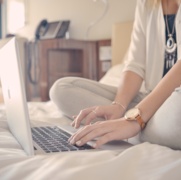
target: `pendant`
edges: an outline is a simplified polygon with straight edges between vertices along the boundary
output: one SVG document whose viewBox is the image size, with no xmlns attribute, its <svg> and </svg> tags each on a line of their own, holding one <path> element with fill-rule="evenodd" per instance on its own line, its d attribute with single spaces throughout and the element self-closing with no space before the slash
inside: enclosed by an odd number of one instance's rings
<svg viewBox="0 0 181 180">
<path fill-rule="evenodd" d="M 175 52 L 175 51 L 177 47 L 177 45 L 174 40 L 172 36 L 172 34 L 167 35 L 169 36 L 169 37 L 166 43 L 166 52 L 170 54 L 174 52 Z"/>
</svg>

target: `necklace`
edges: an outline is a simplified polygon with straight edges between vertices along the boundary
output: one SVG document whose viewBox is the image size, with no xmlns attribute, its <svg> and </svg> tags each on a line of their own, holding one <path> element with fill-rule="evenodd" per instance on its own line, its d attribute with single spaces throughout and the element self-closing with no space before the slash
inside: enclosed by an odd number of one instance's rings
<svg viewBox="0 0 181 180">
<path fill-rule="evenodd" d="M 174 32 L 175 28 L 175 22 L 176 16 L 175 16 L 173 25 L 172 30 L 172 31 L 171 33 L 168 25 L 168 16 L 167 18 L 168 9 L 165 10 L 167 10 L 166 15 L 166 27 L 168 34 L 168 39 L 166 43 L 166 48 L 165 46 L 167 53 L 171 54 L 176 51 L 177 45 L 175 42 L 174 38 L 173 37 Z M 168 3 L 167 1 L 167 5 L 168 7 Z"/>
</svg>

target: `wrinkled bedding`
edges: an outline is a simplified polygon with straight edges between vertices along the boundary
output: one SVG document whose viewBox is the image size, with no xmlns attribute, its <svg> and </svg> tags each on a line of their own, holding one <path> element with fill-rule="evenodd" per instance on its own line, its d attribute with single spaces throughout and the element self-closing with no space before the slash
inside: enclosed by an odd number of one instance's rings
<svg viewBox="0 0 181 180">
<path fill-rule="evenodd" d="M 172 150 L 166 147 L 148 143 L 139 144 L 120 152 L 108 151 L 80 152 L 60 153 L 49 155 L 36 155 L 32 157 L 28 157 L 8 130 L 4 108 L 3 103 L 0 107 L 0 180 L 21 180 L 28 179 L 47 180 L 51 179 L 68 180 L 121 180 L 156 180 L 160 179 L 167 180 L 181 180 L 181 151 Z M 56 108 L 53 103 L 49 102 L 43 103 L 34 103 L 32 102 L 28 104 L 32 124 L 36 125 L 44 123 L 52 123 L 56 124 L 65 123 L 60 112 Z"/>
</svg>

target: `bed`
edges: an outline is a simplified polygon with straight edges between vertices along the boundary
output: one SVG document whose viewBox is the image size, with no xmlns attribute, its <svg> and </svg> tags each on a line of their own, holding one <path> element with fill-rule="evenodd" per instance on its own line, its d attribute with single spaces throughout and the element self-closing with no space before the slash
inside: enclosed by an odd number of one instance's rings
<svg viewBox="0 0 181 180">
<path fill-rule="evenodd" d="M 5 108 L 3 103 L 0 104 L 0 180 L 23 180 L 25 179 L 30 180 L 34 179 L 41 180 L 51 179 L 66 180 L 117 180 L 121 179 L 124 180 L 181 180 L 181 151 L 172 149 L 167 147 L 147 142 L 141 143 L 124 150 L 120 150 L 119 152 L 104 150 L 106 151 L 83 152 L 61 153 L 49 155 L 45 155 L 27 156 L 20 146 L 11 134 L 8 128 L 6 120 Z M 118 23 L 113 26 L 113 38 L 112 36 L 113 58 L 112 67 L 100 81 L 101 83 L 110 84 L 117 87 L 120 72 L 123 67 L 123 63 L 121 63 L 121 59 L 124 59 L 130 39 L 130 35 L 132 27 L 132 22 L 128 22 L 124 23 Z M 32 125 L 51 124 L 66 124 L 71 122 L 64 118 L 61 113 L 51 101 L 46 102 L 27 102 Z M 121 45 L 120 39 L 124 40 L 124 46 Z M 117 49 L 113 47 L 120 47 Z M 118 37 L 117 33 L 121 36 Z"/>
</svg>

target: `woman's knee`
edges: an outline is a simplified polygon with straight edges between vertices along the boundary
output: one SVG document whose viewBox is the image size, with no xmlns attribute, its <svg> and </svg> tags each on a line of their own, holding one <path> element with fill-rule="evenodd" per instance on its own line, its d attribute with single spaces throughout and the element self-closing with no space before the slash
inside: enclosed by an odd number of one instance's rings
<svg viewBox="0 0 181 180">
<path fill-rule="evenodd" d="M 70 88 L 72 88 L 74 86 L 73 83 L 77 78 L 78 77 L 63 77 L 65 78 L 58 79 L 52 86 L 49 92 L 49 95 L 51 100 L 55 100 L 61 98 L 61 97 L 65 97 L 67 93 L 67 89 Z"/>
<path fill-rule="evenodd" d="M 74 115 L 79 112 L 80 108 L 77 107 L 73 104 L 76 102 L 77 102 L 80 95 L 77 95 L 77 89 L 73 82 L 80 78 L 74 77 L 65 77 L 67 78 L 62 78 L 56 81 L 51 88 L 49 94 L 51 100 L 53 101 L 63 114 L 69 117 L 70 117 L 73 115 Z"/>
</svg>

